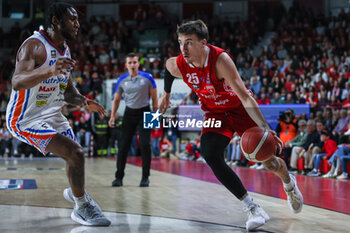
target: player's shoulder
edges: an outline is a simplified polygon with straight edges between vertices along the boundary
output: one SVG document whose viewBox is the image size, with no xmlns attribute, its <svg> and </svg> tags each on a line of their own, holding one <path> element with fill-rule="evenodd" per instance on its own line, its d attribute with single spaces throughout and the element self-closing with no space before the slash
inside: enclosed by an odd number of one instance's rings
<svg viewBox="0 0 350 233">
<path fill-rule="evenodd" d="M 46 55 L 46 49 L 44 43 L 40 40 L 39 39 L 32 36 L 28 38 L 22 43 L 17 52 L 16 59 L 18 61 L 22 60 L 23 59 L 31 58 L 40 59 L 44 59 Z"/>
<path fill-rule="evenodd" d="M 44 44 L 39 38 L 33 37 L 29 37 L 23 42 L 20 48 L 21 49 L 25 48 L 25 49 L 33 51 L 34 50 L 41 50 L 45 49 L 45 45 Z"/>
<path fill-rule="evenodd" d="M 223 50 L 223 51 L 217 54 L 216 64 L 218 65 L 219 64 L 231 63 L 232 61 L 232 59 L 230 55 L 227 51 Z"/>
<path fill-rule="evenodd" d="M 177 60 L 178 59 L 180 59 L 181 61 L 181 59 L 180 55 L 176 57 L 172 57 L 168 59 L 166 63 L 166 67 L 170 73 L 177 73 L 179 69 L 178 67 Z"/>
</svg>

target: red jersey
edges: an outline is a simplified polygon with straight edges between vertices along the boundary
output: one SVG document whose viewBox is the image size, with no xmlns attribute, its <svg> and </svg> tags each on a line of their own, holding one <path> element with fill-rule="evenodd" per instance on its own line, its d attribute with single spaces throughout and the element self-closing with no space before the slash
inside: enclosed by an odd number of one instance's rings
<svg viewBox="0 0 350 233">
<path fill-rule="evenodd" d="M 181 53 L 178 57 L 176 61 L 179 69 L 182 75 L 184 81 L 198 96 L 200 101 L 201 107 L 205 112 L 220 113 L 231 111 L 241 105 L 241 102 L 237 95 L 235 94 L 229 85 L 225 80 L 219 80 L 216 76 L 215 70 L 216 64 L 217 59 L 220 54 L 227 51 L 220 48 L 207 44 L 207 46 L 210 50 L 204 66 L 203 68 L 198 68 L 186 62 Z"/>
</svg>

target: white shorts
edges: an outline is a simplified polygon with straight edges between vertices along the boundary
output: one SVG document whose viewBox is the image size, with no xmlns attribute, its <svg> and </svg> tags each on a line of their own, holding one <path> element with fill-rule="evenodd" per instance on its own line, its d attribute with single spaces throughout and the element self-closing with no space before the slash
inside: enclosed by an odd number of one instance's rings
<svg viewBox="0 0 350 233">
<path fill-rule="evenodd" d="M 54 117 L 47 119 L 42 119 L 33 121 L 29 123 L 24 123 L 13 125 L 12 126 L 8 124 L 8 128 L 12 135 L 22 141 L 38 149 L 41 153 L 45 155 L 47 154 L 46 149 L 47 146 L 54 136 L 58 133 L 64 135 L 77 142 L 77 140 L 72 129 L 69 124 L 66 118 L 62 116 L 63 117 Z"/>
</svg>

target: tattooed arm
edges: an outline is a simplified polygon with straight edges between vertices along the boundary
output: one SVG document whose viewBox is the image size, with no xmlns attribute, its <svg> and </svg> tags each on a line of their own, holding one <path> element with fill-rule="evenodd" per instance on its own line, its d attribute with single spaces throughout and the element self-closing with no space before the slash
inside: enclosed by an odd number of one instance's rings
<svg viewBox="0 0 350 233">
<path fill-rule="evenodd" d="M 66 89 L 64 95 L 64 100 L 69 104 L 74 105 L 85 106 L 87 98 L 80 94 L 73 84 L 71 77 L 68 80 L 67 88 Z"/>
<path fill-rule="evenodd" d="M 79 92 L 74 86 L 71 77 L 70 77 L 68 81 L 67 87 L 64 94 L 64 98 L 67 103 L 74 105 L 82 106 L 92 111 L 94 111 L 98 112 L 101 119 L 106 115 L 106 112 L 104 108 L 95 101 L 88 99 L 79 93 Z"/>
</svg>

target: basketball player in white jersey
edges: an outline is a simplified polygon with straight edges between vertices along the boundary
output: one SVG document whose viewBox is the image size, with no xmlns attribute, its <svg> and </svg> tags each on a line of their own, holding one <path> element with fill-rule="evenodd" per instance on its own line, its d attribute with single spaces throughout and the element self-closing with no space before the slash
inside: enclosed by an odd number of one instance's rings
<svg viewBox="0 0 350 233">
<path fill-rule="evenodd" d="M 69 49 L 65 41 L 75 39 L 80 26 L 76 9 L 71 5 L 64 3 L 53 3 L 48 10 L 46 31 L 40 30 L 24 41 L 17 53 L 15 71 L 12 78 L 12 91 L 6 114 L 6 119 L 8 127 L 13 136 L 35 147 L 45 155 L 49 152 L 59 155 L 66 161 L 67 175 L 71 188 L 64 189 L 64 197 L 75 205 L 71 217 L 75 221 L 83 225 L 106 226 L 111 223 L 102 213 L 100 207 L 92 200 L 84 189 L 84 154 L 82 148 L 77 142 L 73 132 L 67 120 L 61 113 L 61 107 L 66 103 L 83 106 L 88 109 L 99 113 L 101 117 L 105 115 L 105 109 L 95 102 L 82 96 L 73 85 L 70 71 L 74 69 L 76 62 L 71 59 Z"/>
</svg>

